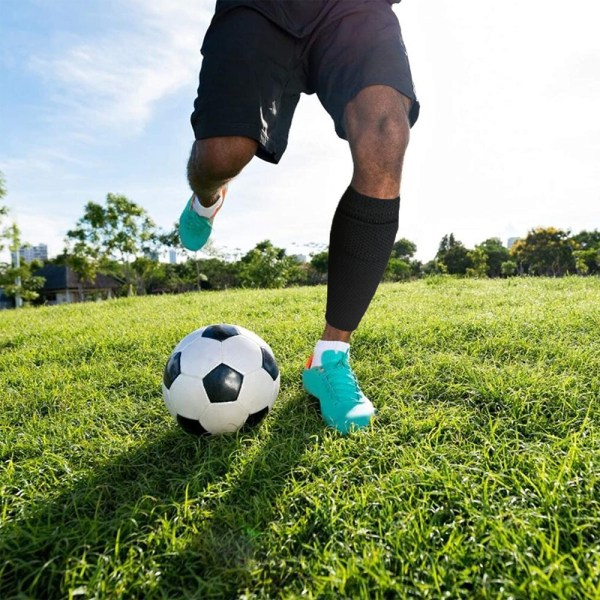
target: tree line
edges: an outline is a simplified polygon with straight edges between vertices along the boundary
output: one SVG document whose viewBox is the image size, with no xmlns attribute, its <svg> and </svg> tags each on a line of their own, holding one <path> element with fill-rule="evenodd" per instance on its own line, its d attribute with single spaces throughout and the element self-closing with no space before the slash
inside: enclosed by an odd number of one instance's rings
<svg viewBox="0 0 600 600">
<path fill-rule="evenodd" d="M 567 231 L 551 227 L 531 229 L 524 238 L 518 239 L 508 250 L 497 237 L 486 240 L 472 249 L 467 248 L 451 234 L 443 237 L 434 260 L 423 266 L 424 273 L 435 272 L 474 277 L 501 277 L 519 275 L 561 277 L 567 275 L 598 275 L 600 271 L 600 234 L 598 230 L 580 232 L 574 235 Z"/>
<path fill-rule="evenodd" d="M 108 194 L 104 203 L 88 202 L 75 226 L 66 233 L 64 252 L 48 263 L 70 266 L 83 282 L 92 282 L 98 273 L 111 275 L 121 282 L 121 295 L 175 293 L 196 290 L 219 290 L 238 287 L 251 288 L 277 288 L 292 286 L 324 284 L 327 279 L 328 253 L 326 249 L 312 254 L 309 260 L 293 255 L 265 240 L 235 260 L 221 252 L 209 243 L 207 258 L 199 258 L 181 247 L 176 224 L 170 231 L 159 230 L 144 208 L 122 195 Z M 413 279 L 435 274 L 445 274 L 468 277 L 506 277 L 520 275 L 538 276 L 595 275 L 600 274 L 600 231 L 593 230 L 572 235 L 567 231 L 550 227 L 533 229 L 509 249 L 497 238 L 489 238 L 470 250 L 451 233 L 443 237 L 434 259 L 424 263 L 414 258 L 417 248 L 414 242 L 404 238 L 395 241 L 383 280 L 391 282 Z M 0 264 L 0 286 L 6 295 L 27 302 L 35 301 L 45 280 L 35 273 L 42 265 L 35 263 L 13 263 Z M 0 251 L 5 244 L 14 254 L 22 246 L 21 235 L 16 223 L 10 222 L 7 208 L 0 206 Z M 173 248 L 186 259 L 176 264 L 160 262 L 159 255 Z M 6 188 L 0 172 L 0 200 L 6 195 Z"/>
</svg>

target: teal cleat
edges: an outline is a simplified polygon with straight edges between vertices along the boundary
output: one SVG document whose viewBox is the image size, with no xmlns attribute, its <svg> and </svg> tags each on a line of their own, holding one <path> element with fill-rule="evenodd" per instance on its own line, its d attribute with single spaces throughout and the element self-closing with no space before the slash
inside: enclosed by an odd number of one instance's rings
<svg viewBox="0 0 600 600">
<path fill-rule="evenodd" d="M 186 249 L 193 251 L 198 251 L 206 244 L 212 231 L 212 225 L 214 218 L 221 208 L 225 195 L 226 187 L 220 191 L 221 197 L 217 202 L 217 206 L 213 214 L 209 217 L 201 216 L 193 209 L 192 205 L 194 198 L 194 194 L 188 201 L 180 217 L 179 224 L 179 235 L 181 243 Z"/>
<path fill-rule="evenodd" d="M 363 429 L 369 425 L 375 413 L 375 408 L 359 387 L 356 377 L 349 364 L 349 352 L 327 350 L 322 354 L 322 367 L 311 367 L 312 357 L 310 358 L 306 368 L 303 373 L 303 384 L 306 391 L 319 400 L 322 416 L 327 425 L 334 428 L 343 434 L 349 434 L 352 430 Z"/>
</svg>

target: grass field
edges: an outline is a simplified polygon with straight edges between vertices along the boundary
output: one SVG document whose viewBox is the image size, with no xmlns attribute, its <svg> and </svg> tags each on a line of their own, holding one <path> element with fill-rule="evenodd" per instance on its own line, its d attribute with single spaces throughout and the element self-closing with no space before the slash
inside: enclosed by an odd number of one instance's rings
<svg viewBox="0 0 600 600">
<path fill-rule="evenodd" d="M 302 366 L 321 330 L 324 287 L 266 291 L 234 291 L 132 299 L 0 313 L 0 599 L 15 598 L 540 598 L 600 598 L 600 278 L 480 280 L 435 279 L 382 286 L 353 343 L 353 364 L 364 389 L 379 409 L 373 429 L 345 438 L 325 428 L 299 383 Z M 215 321 L 240 324 L 263 336 L 275 351 L 282 373 L 282 390 L 272 413 L 255 432 L 198 440 L 180 431 L 166 411 L 160 389 L 163 366 L 174 344 L 190 330 Z"/>
</svg>

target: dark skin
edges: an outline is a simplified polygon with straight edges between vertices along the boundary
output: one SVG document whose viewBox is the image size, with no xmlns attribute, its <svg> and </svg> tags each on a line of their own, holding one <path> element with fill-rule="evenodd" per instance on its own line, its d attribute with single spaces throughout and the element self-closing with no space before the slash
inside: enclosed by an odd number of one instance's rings
<svg viewBox="0 0 600 600">
<path fill-rule="evenodd" d="M 354 167 L 351 185 L 357 192 L 372 198 L 393 199 L 399 197 L 403 162 L 410 132 L 408 116 L 411 100 L 389 86 L 373 85 L 363 89 L 347 104 L 344 114 L 344 122 Z M 220 190 L 239 174 L 255 155 L 258 145 L 254 139 L 238 136 L 231 136 L 196 140 L 188 164 L 188 179 L 192 189 L 203 206 L 211 206 L 217 199 Z M 326 323 L 321 340 L 349 342 L 353 332 L 336 329 Z"/>
</svg>

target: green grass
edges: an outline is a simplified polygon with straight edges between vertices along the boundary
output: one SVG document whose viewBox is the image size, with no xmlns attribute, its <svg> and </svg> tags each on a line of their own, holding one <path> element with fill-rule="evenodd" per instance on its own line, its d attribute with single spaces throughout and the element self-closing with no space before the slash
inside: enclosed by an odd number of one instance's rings
<svg viewBox="0 0 600 600">
<path fill-rule="evenodd" d="M 325 288 L 207 293 L 119 300 L 104 303 L 2 312 L 0 320 L 0 598 L 371 598 L 600 598 L 600 279 L 587 278 L 478 281 L 441 279 L 382 286 L 353 342 L 353 364 L 364 389 L 379 409 L 374 427 L 360 434 L 344 438 L 325 428 L 299 383 L 302 366 L 322 326 Z M 160 389 L 163 366 L 174 344 L 189 331 L 212 322 L 235 322 L 260 334 L 274 348 L 282 373 L 282 390 L 272 413 L 255 432 L 198 440 L 178 429 L 164 407 Z"/>
</svg>

